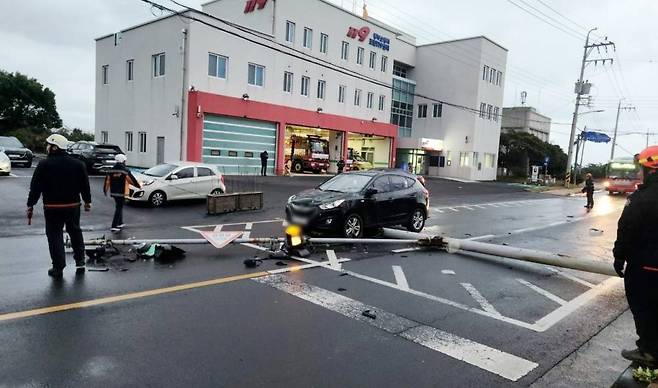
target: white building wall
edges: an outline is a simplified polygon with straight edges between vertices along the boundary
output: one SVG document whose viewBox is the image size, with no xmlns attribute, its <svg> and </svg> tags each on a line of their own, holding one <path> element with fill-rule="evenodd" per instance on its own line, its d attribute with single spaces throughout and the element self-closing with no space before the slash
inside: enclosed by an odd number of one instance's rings
<svg viewBox="0 0 658 388">
<path fill-rule="evenodd" d="M 107 131 L 109 136 L 109 143 L 119 145 L 126 153 L 129 165 L 143 167 L 156 165 L 157 136 L 165 136 L 165 160 L 177 160 L 181 159 L 180 122 L 185 117 L 181 112 L 182 72 L 182 49 L 183 35 L 181 30 L 188 25 L 179 18 L 171 17 L 121 33 L 116 46 L 114 35 L 96 40 L 96 85 L 95 130 L 96 139 L 100 139 L 100 132 Z M 153 77 L 152 55 L 165 52 L 165 76 Z M 147 133 L 146 153 L 139 152 L 139 134 L 142 130 Z M 134 81 L 127 81 L 127 62 L 130 58 L 134 60 Z M 127 151 L 125 141 L 125 131 L 133 131 L 133 151 Z M 108 84 L 102 84 L 102 65 L 109 65 Z M 179 112 L 178 117 L 173 114 Z"/>
</svg>

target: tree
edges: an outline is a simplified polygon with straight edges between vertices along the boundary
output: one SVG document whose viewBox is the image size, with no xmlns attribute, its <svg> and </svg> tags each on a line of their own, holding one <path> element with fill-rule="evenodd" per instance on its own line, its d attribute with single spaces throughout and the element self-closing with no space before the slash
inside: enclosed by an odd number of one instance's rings
<svg viewBox="0 0 658 388">
<path fill-rule="evenodd" d="M 56 108 L 55 95 L 49 88 L 45 87 L 35 79 L 31 78 L 19 73 L 10 73 L 0 70 L 0 135 L 11 136 L 16 136 L 29 148 L 39 150 L 43 149 L 44 140 L 50 133 L 50 128 L 58 128 L 63 125 Z"/>
<path fill-rule="evenodd" d="M 69 141 L 73 142 L 84 141 L 94 141 L 94 134 L 84 132 L 78 128 L 74 128 L 73 130 L 69 130 L 63 127 L 57 130 L 53 131 L 53 133 L 57 133 L 62 135 L 66 137 Z"/>
<path fill-rule="evenodd" d="M 524 177 L 529 175 L 530 166 L 534 165 L 543 166 L 546 158 L 549 157 L 548 173 L 556 176 L 561 177 L 566 167 L 566 162 L 567 156 L 559 146 L 548 143 L 541 140 L 535 136 L 528 133 L 515 131 L 501 134 L 499 154 L 499 167 L 506 168 L 510 175 Z"/>
</svg>

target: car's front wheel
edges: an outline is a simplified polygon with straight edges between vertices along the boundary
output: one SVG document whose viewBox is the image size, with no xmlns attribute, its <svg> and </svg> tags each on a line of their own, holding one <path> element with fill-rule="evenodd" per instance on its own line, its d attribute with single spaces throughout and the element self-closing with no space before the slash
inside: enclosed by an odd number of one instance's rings
<svg viewBox="0 0 658 388">
<path fill-rule="evenodd" d="M 363 219 L 357 214 L 351 214 L 346 217 L 343 227 L 343 233 L 344 237 L 349 238 L 361 238 L 364 232 L 364 228 Z"/>
<path fill-rule="evenodd" d="M 417 233 L 421 232 L 425 225 L 426 218 L 425 213 L 421 208 L 416 208 L 410 216 L 410 219 L 407 228 L 409 231 Z"/>
<path fill-rule="evenodd" d="M 150 195 L 149 199 L 149 203 L 154 207 L 159 207 L 163 206 L 166 202 L 167 198 L 165 193 L 161 191 L 155 191 Z"/>
</svg>

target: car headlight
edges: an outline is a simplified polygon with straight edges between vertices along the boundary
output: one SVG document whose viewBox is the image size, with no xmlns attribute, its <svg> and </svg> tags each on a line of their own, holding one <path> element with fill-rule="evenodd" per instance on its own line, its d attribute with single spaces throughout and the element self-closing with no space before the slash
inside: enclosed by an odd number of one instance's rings
<svg viewBox="0 0 658 388">
<path fill-rule="evenodd" d="M 150 180 L 146 180 L 142 182 L 141 183 L 142 186 L 148 186 L 154 183 L 156 181 L 153 179 L 148 179 Z"/>
<path fill-rule="evenodd" d="M 295 197 L 295 195 L 293 195 L 289 197 L 287 201 L 289 203 L 293 202 L 292 201 Z"/>
<path fill-rule="evenodd" d="M 325 210 L 333 209 L 339 206 L 345 202 L 345 200 L 344 199 L 340 199 L 329 203 L 322 204 L 318 207 L 320 207 L 320 209 Z"/>
</svg>

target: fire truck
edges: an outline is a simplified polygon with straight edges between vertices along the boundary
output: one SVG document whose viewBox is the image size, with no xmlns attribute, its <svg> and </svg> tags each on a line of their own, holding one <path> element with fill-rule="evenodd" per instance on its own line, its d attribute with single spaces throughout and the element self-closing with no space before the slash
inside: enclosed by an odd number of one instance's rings
<svg viewBox="0 0 658 388">
<path fill-rule="evenodd" d="M 310 171 L 314 173 L 318 173 L 329 168 L 329 145 L 327 140 L 315 135 L 299 136 L 293 135 L 290 140 L 290 151 L 286 159 L 291 162 L 291 171 L 295 173 L 302 173 L 306 171 Z"/>
</svg>

